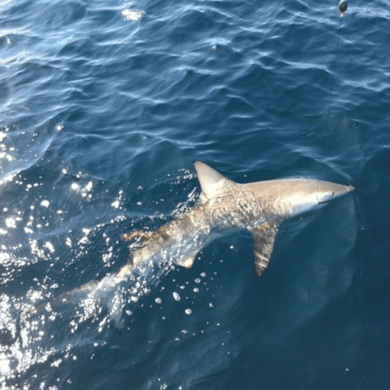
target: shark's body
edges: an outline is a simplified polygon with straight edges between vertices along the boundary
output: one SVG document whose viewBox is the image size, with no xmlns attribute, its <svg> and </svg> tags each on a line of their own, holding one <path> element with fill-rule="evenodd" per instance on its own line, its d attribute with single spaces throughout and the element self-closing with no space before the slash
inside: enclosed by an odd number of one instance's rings
<svg viewBox="0 0 390 390">
<path fill-rule="evenodd" d="M 238 227 L 249 230 L 253 234 L 255 253 L 255 273 L 258 277 L 264 272 L 268 265 L 272 252 L 279 225 L 284 219 L 300 214 L 332 199 L 352 191 L 353 187 L 323 181 L 307 179 L 288 179 L 239 184 L 228 179 L 205 164 L 200 162 L 194 164 L 202 191 L 198 204 L 178 218 L 164 225 L 155 232 L 144 232 L 136 231 L 121 237 L 126 240 L 137 240 L 140 247 L 132 253 L 130 262 L 121 269 L 113 278 L 117 281 L 121 281 L 128 275 L 132 268 L 146 262 L 167 261 L 173 261 L 187 268 L 191 267 L 198 252 L 211 241 L 214 235 L 229 229 Z"/>
<path fill-rule="evenodd" d="M 63 302 L 82 293 L 93 294 L 94 297 L 102 298 L 120 283 L 127 280 L 134 268 L 153 263 L 174 262 L 186 268 L 191 268 L 197 253 L 219 234 L 233 228 L 243 228 L 250 231 L 254 239 L 254 265 L 255 275 L 259 276 L 263 274 L 269 263 L 280 223 L 287 218 L 301 214 L 353 190 L 353 186 L 347 186 L 324 181 L 308 179 L 285 179 L 242 184 L 235 183 L 200 161 L 194 163 L 202 191 L 198 203 L 182 215 L 153 232 L 149 231 L 137 231 L 121 236 L 125 240 L 135 240 L 135 244 L 128 263 L 115 274 L 108 275 L 101 280 L 88 283 L 76 289 L 57 297 L 56 302 Z M 42 304 L 35 309 L 46 306 Z"/>
</svg>

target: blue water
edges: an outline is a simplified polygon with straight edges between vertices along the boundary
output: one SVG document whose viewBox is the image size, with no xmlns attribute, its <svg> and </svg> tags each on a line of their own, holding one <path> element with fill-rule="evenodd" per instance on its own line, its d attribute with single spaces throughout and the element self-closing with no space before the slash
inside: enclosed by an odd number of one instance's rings
<svg viewBox="0 0 390 390">
<path fill-rule="evenodd" d="M 390 389 L 390 319 L 389 261 L 390 74 L 390 4 L 385 0 L 351 1 L 346 16 L 340 22 L 336 1 L 170 1 L 2 0 L 0 6 L 0 389 Z M 96 303 L 82 299 L 35 312 L 32 307 L 119 269 L 128 259 L 128 246 L 119 236 L 134 229 L 155 229 L 192 205 L 201 191 L 191 161 L 202 160 L 238 183 L 296 176 L 317 178 L 355 186 L 355 192 L 322 208 L 282 224 L 269 268 L 260 279 L 253 276 L 253 244 L 249 233 L 235 231 L 205 247 L 190 270 L 178 267 L 151 269 Z"/>
</svg>

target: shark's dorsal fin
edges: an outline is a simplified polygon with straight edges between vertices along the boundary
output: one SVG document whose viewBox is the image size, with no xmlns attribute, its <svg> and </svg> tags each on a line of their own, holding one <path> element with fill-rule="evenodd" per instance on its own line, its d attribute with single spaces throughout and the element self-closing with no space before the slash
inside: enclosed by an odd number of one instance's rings
<svg viewBox="0 0 390 390">
<path fill-rule="evenodd" d="M 274 244 L 278 230 L 278 224 L 269 222 L 259 226 L 249 229 L 254 239 L 254 270 L 256 276 L 261 276 L 267 268 L 270 260 L 271 255 L 273 250 Z"/>
<path fill-rule="evenodd" d="M 211 198 L 221 192 L 229 188 L 234 182 L 228 179 L 215 170 L 209 166 L 199 161 L 195 161 L 194 165 L 202 191 L 202 192 L 207 198 Z"/>
</svg>

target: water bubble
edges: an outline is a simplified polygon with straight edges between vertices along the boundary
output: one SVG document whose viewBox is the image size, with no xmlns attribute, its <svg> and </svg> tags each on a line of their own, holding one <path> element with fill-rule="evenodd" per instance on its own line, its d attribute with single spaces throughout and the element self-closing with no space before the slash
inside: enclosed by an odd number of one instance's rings
<svg viewBox="0 0 390 390">
<path fill-rule="evenodd" d="M 181 301 L 179 300 L 181 299 L 179 294 L 177 292 L 173 292 L 173 294 L 172 294 L 174 299 L 177 301 Z"/>
<path fill-rule="evenodd" d="M 50 242 L 47 242 L 43 245 L 52 253 L 56 252 L 55 251 L 54 247 Z"/>
<path fill-rule="evenodd" d="M 120 204 L 119 200 L 114 201 L 111 205 L 112 207 L 118 209 L 120 205 Z"/>
<path fill-rule="evenodd" d="M 9 228 L 16 228 L 16 223 L 15 219 L 11 218 L 7 218 L 5 221 L 6 226 Z"/>
</svg>

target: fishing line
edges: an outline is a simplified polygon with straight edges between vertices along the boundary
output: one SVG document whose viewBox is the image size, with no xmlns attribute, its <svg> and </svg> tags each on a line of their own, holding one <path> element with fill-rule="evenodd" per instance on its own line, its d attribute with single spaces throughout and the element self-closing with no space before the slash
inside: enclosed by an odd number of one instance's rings
<svg viewBox="0 0 390 390">
<path fill-rule="evenodd" d="M 333 91 L 335 75 L 336 70 L 340 39 L 342 22 L 343 17 L 347 9 L 348 5 L 346 0 L 341 0 L 338 5 L 340 16 L 340 21 L 338 31 L 337 41 L 336 48 L 336 52 L 333 65 L 331 88 L 327 113 L 326 117 L 325 132 L 322 142 L 321 159 L 322 161 L 324 157 L 324 153 L 326 138 L 328 134 L 328 126 L 330 110 L 332 103 Z"/>
</svg>

